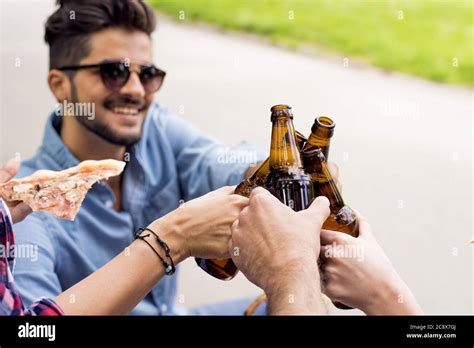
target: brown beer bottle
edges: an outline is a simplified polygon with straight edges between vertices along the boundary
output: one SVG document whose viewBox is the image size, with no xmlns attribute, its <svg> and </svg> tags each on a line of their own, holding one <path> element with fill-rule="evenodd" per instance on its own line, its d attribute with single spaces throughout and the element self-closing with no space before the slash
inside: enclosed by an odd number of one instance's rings
<svg viewBox="0 0 474 348">
<path fill-rule="evenodd" d="M 272 133 L 269 163 L 269 172 L 265 182 L 265 187 L 282 202 L 296 211 L 302 210 L 307 208 L 313 195 L 313 187 L 310 176 L 305 173 L 301 159 L 299 150 L 297 146 L 295 132 L 292 120 L 293 116 L 290 107 L 286 105 L 276 105 L 271 108 Z"/>
<path fill-rule="evenodd" d="M 323 153 L 324 150 L 328 151 L 331 137 L 334 130 L 334 123 L 328 118 L 324 118 L 331 122 L 332 128 L 327 127 L 328 123 L 325 124 L 321 122 L 321 118 L 315 120 L 312 130 L 312 132 L 302 152 L 302 156 L 305 170 L 311 177 L 313 184 L 314 197 L 321 196 L 326 196 L 330 203 L 331 214 L 324 224 L 322 228 L 346 233 L 355 237 L 358 237 L 358 227 L 356 221 L 355 215 L 351 208 L 346 206 L 340 193 L 331 175 L 327 165 L 326 157 Z M 322 148 L 315 144 L 322 144 Z"/>
<path fill-rule="evenodd" d="M 329 153 L 330 140 L 334 133 L 335 123 L 329 117 L 324 116 L 316 118 L 311 130 L 311 134 L 303 150 L 303 154 L 305 169 L 312 177 L 314 188 L 315 197 L 322 195 L 326 196 L 330 201 L 331 216 L 324 222 L 323 228 L 347 233 L 354 236 L 358 236 L 358 227 L 353 213 L 351 209 L 345 205 L 341 195 L 334 182 L 327 167 L 327 161 Z M 337 301 L 332 302 L 337 308 L 344 309 L 353 309 Z M 317 151 L 311 152 L 319 147 L 321 154 Z"/>
<path fill-rule="evenodd" d="M 237 274 L 238 270 L 231 258 L 225 259 L 209 259 L 195 258 L 196 262 L 200 268 L 216 278 L 223 280 L 230 280 Z M 246 197 L 249 197 L 252 190 L 256 187 L 265 185 L 265 181 L 270 171 L 270 158 L 267 158 L 254 173 L 254 174 L 240 183 L 236 188 L 234 192 L 235 194 L 239 194 Z M 296 131 L 296 141 L 298 149 L 302 149 L 304 144 L 307 140 L 304 135 Z"/>
<path fill-rule="evenodd" d="M 312 177 L 313 185 L 314 197 L 322 196 L 326 196 L 330 203 L 330 215 L 324 223 L 322 227 L 325 229 L 346 233 L 354 237 L 358 237 L 358 224 L 354 213 L 350 207 L 345 204 L 341 195 L 331 175 L 327 166 L 326 160 L 320 148 L 317 147 L 305 150 L 302 153 L 305 171 Z M 332 302 L 338 309 L 351 309 L 353 308 L 336 301 Z"/>
</svg>

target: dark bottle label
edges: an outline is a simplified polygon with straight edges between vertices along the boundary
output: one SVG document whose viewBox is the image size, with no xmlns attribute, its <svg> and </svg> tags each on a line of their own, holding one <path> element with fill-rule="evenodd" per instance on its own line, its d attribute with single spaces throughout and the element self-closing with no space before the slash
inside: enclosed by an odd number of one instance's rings
<svg viewBox="0 0 474 348">
<path fill-rule="evenodd" d="M 271 173 L 268 177 L 265 185 L 268 190 L 283 203 L 296 211 L 306 209 L 309 205 L 313 197 L 313 186 L 310 177 L 307 175 L 295 175 L 279 173 Z"/>
</svg>

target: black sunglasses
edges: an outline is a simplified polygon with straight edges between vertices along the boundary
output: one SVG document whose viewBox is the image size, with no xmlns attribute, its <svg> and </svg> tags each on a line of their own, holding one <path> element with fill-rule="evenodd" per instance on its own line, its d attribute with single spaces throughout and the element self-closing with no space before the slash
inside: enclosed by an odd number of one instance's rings
<svg viewBox="0 0 474 348">
<path fill-rule="evenodd" d="M 107 88 L 112 91 L 115 92 L 119 91 L 128 81 L 131 75 L 132 71 L 128 62 L 120 61 L 106 61 L 99 64 L 95 64 L 59 67 L 58 70 L 77 70 L 89 68 L 99 68 L 100 74 L 102 81 Z M 147 94 L 155 92 L 160 88 L 163 82 L 166 72 L 153 65 L 140 65 L 138 71 L 136 71 L 139 77 L 141 83 Z"/>
</svg>

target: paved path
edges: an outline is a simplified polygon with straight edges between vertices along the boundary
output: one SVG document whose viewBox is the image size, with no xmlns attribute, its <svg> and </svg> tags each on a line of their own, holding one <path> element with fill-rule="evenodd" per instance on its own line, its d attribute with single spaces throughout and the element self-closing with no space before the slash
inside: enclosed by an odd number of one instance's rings
<svg viewBox="0 0 474 348">
<path fill-rule="evenodd" d="M 473 246 L 468 244 L 473 234 L 473 185 L 472 181 L 473 145 L 473 93 L 467 89 L 436 84 L 401 75 L 385 73 L 372 68 L 354 68 L 351 60 L 311 57 L 268 46 L 239 36 L 162 20 L 154 38 L 157 64 L 169 73 L 164 87 L 156 97 L 174 111 L 229 145 L 245 138 L 266 149 L 269 145 L 270 130 L 269 109 L 272 104 L 285 103 L 293 106 L 296 128 L 307 134 L 315 115 L 331 115 L 337 124 L 330 157 L 341 167 L 345 198 L 350 205 L 359 209 L 371 223 L 377 237 L 401 275 L 413 290 L 427 313 L 473 313 Z M 18 151 L 25 157 L 31 155 L 40 142 L 45 117 L 54 102 L 46 86 L 47 50 L 42 41 L 44 19 L 52 8 L 53 1 L 10 1 L 1 1 L 1 86 L 0 97 L 1 161 Z M 260 292 L 242 276 L 231 282 L 222 282 L 212 279 L 196 269 L 193 260 L 184 264 L 179 291 L 189 306 L 242 295 L 255 295 Z M 15 67 L 15 58 L 21 58 L 21 67 Z"/>
</svg>

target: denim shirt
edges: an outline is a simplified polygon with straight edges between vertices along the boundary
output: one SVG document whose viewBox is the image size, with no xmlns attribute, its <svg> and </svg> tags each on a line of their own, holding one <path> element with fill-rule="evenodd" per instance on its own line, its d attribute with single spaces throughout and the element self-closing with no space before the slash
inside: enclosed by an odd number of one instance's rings
<svg viewBox="0 0 474 348">
<path fill-rule="evenodd" d="M 225 185 L 235 185 L 241 181 L 247 168 L 264 157 L 250 145 L 244 142 L 228 149 L 214 139 L 204 134 L 182 119 L 168 114 L 167 110 L 155 101 L 150 108 L 144 124 L 141 141 L 129 150 L 122 186 L 122 210 L 118 212 L 113 207 L 115 199 L 112 191 L 106 182 L 95 184 L 88 193 L 79 212 L 74 221 L 66 221 L 45 213 L 35 212 L 24 221 L 15 226 L 17 244 L 33 247 L 38 252 L 32 257 L 17 258 L 14 274 L 20 292 L 27 305 L 39 297 L 54 297 L 98 269 L 126 248 L 133 240 L 134 231 L 140 227 L 145 227 L 153 221 L 178 207 L 180 202 L 192 199 Z M 45 129 L 43 143 L 32 158 L 22 163 L 18 177 L 26 176 L 39 169 L 62 170 L 79 163 L 59 137 L 61 118 L 53 113 L 49 117 Z M 134 309 L 130 314 L 141 315 L 160 315 L 173 314 L 176 294 L 178 272 L 172 277 L 164 276 L 151 291 Z M 196 272 L 202 272 L 196 265 Z"/>
</svg>

